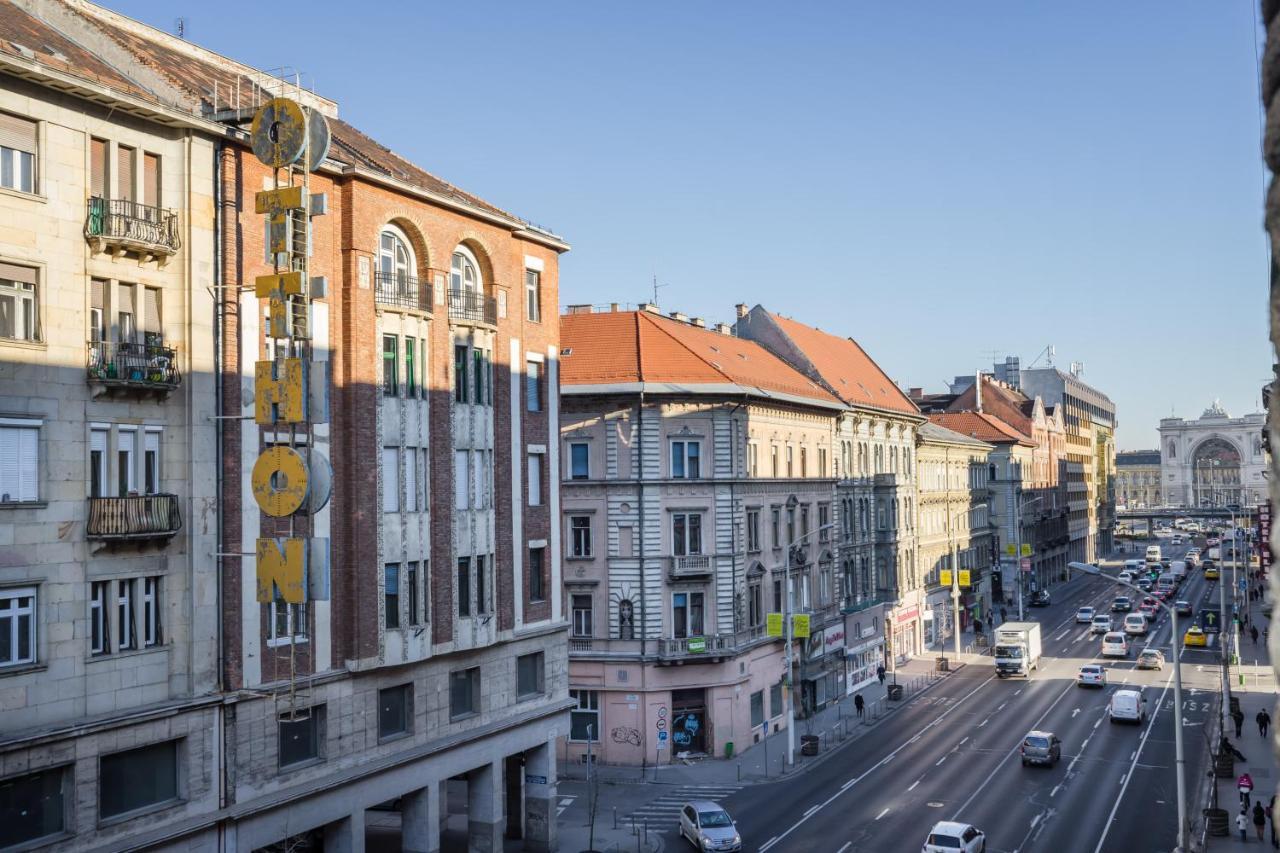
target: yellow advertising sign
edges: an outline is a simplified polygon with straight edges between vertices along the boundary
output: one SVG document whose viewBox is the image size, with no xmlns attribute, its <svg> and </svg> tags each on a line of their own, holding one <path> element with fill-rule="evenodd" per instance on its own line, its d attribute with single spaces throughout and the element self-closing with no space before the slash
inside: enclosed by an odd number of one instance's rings
<svg viewBox="0 0 1280 853">
<path fill-rule="evenodd" d="M 792 614 L 793 636 L 796 638 L 808 638 L 810 635 L 810 618 L 809 614 Z"/>
<path fill-rule="evenodd" d="M 258 538 L 256 550 L 256 596 L 259 603 L 268 603 L 274 599 L 276 590 L 283 600 L 292 604 L 300 604 L 306 602 L 306 540 L 297 538 L 280 539 Z"/>
<path fill-rule="evenodd" d="M 969 587 L 971 584 L 971 574 L 970 570 L 961 569 L 959 572 L 959 585 L 962 587 Z"/>
<path fill-rule="evenodd" d="M 286 446 L 274 446 L 265 450 L 255 462 L 252 472 L 252 490 L 256 501 L 264 513 L 273 517 L 285 517 L 291 515 L 303 506 L 309 492 L 309 477 L 304 458 L 295 450 Z"/>
<path fill-rule="evenodd" d="M 766 632 L 767 636 L 776 637 L 783 637 L 783 614 L 778 612 L 769 612 L 766 617 Z"/>
<path fill-rule="evenodd" d="M 278 363 L 274 361 L 260 361 L 256 363 L 255 378 L 255 421 L 261 425 L 271 425 L 280 423 L 293 424 L 305 422 L 305 389 L 303 363 L 302 359 L 290 358 Z M 283 367 L 284 376 L 279 376 L 278 365 Z"/>
<path fill-rule="evenodd" d="M 952 584 L 952 574 L 950 569 L 942 569 L 940 572 L 940 585 L 943 587 L 950 587 Z"/>
<path fill-rule="evenodd" d="M 287 186 L 275 189 L 260 191 L 255 194 L 255 212 L 259 214 L 273 214 L 290 210 L 304 208 L 303 188 L 299 186 Z"/>
<path fill-rule="evenodd" d="M 1005 545 L 1005 551 L 1006 555 L 1012 557 L 1017 555 L 1016 546 L 1011 543 Z"/>
<path fill-rule="evenodd" d="M 1021 556 L 1026 557 L 1031 556 L 1033 552 L 1032 548 L 1030 544 L 1023 544 L 1021 547 Z"/>
<path fill-rule="evenodd" d="M 302 272 L 286 272 L 255 277 L 255 290 L 257 298 L 269 298 L 270 328 L 267 335 L 277 338 L 289 337 L 289 310 L 288 297 L 302 294 Z"/>
</svg>

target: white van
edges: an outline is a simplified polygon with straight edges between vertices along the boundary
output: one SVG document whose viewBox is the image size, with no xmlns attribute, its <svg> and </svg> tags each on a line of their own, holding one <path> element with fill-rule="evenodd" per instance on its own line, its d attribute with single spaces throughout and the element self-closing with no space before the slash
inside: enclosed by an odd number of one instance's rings
<svg viewBox="0 0 1280 853">
<path fill-rule="evenodd" d="M 1121 689 L 1114 693 L 1108 707 L 1108 713 L 1111 722 L 1134 722 L 1140 725 L 1145 721 L 1147 713 L 1146 700 L 1142 693 L 1137 690 Z"/>
<path fill-rule="evenodd" d="M 1176 579 L 1179 584 L 1185 580 L 1188 572 L 1188 562 L 1184 560 L 1176 560 L 1170 562 L 1169 571 Z"/>
<path fill-rule="evenodd" d="M 1141 613 L 1131 613 L 1126 615 L 1123 624 L 1123 632 L 1127 635 L 1145 635 L 1147 632 L 1147 619 L 1145 615 Z"/>
<path fill-rule="evenodd" d="M 1113 631 L 1105 634 L 1102 640 L 1101 653 L 1102 657 L 1118 657 L 1127 658 L 1128 652 L 1128 642 L 1125 634 L 1118 631 Z M 1130 614 L 1143 618 L 1141 614 Z"/>
<path fill-rule="evenodd" d="M 1147 563 L 1160 562 L 1162 557 L 1161 553 L 1161 549 L 1159 545 L 1151 545 L 1146 548 L 1145 559 Z"/>
<path fill-rule="evenodd" d="M 1125 570 L 1132 572 L 1139 571 L 1144 567 L 1144 560 L 1132 559 L 1127 559 L 1124 564 Z"/>
</svg>

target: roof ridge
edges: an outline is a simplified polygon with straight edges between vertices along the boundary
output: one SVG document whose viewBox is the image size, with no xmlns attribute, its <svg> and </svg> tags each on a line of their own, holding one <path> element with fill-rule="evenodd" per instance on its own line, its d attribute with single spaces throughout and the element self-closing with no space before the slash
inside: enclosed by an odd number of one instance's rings
<svg viewBox="0 0 1280 853">
<path fill-rule="evenodd" d="M 655 317 L 649 316 L 650 312 L 643 312 L 637 311 L 637 315 L 645 314 L 647 319 L 654 328 L 660 329 L 663 334 L 678 345 L 692 356 L 710 367 L 727 382 L 735 385 L 739 383 L 719 366 L 695 351 L 683 341 L 657 322 Z M 675 319 L 668 322 L 676 323 Z M 691 325 L 690 329 L 697 329 Z M 665 321 L 667 318 L 659 318 Z"/>
</svg>

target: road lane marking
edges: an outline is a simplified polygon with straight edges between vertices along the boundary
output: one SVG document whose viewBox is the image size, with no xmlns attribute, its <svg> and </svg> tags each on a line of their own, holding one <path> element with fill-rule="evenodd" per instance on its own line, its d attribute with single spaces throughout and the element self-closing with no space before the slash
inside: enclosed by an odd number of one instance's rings
<svg viewBox="0 0 1280 853">
<path fill-rule="evenodd" d="M 1007 703 L 1006 701 L 1005 703 L 1003 703 L 997 708 L 997 712 L 1001 711 L 1006 707 Z"/>
<path fill-rule="evenodd" d="M 946 760 L 947 756 L 943 755 L 935 764 L 935 766 L 940 766 Z"/>
<path fill-rule="evenodd" d="M 962 746 L 963 744 L 969 740 L 969 736 L 967 736 L 961 740 L 958 745 L 958 746 Z"/>
<path fill-rule="evenodd" d="M 887 814 L 890 810 L 887 806 L 876 816 L 875 820 L 878 821 Z"/>
<path fill-rule="evenodd" d="M 1062 632 L 1053 638 L 1053 642 L 1059 641 L 1069 633 L 1070 629 L 1069 628 L 1062 631 Z"/>
<path fill-rule="evenodd" d="M 1072 719 L 1074 719 L 1077 715 L 1081 713 L 1081 709 L 1077 707 L 1077 708 L 1073 709 L 1072 715 Z"/>
<path fill-rule="evenodd" d="M 847 842 L 835 853 L 844 853 L 851 846 L 851 842 Z"/>
<path fill-rule="evenodd" d="M 779 840 L 777 836 L 775 836 L 765 843 L 760 849 L 762 853 L 767 850 L 775 844 Z"/>
<path fill-rule="evenodd" d="M 989 718 L 987 718 L 982 721 L 977 727 L 977 728 L 981 728 L 985 726 L 989 722 Z"/>
<path fill-rule="evenodd" d="M 809 816 L 820 808 L 820 805 L 815 805 L 804 813 L 804 816 L 807 817 Z"/>
<path fill-rule="evenodd" d="M 1018 690 L 1013 693 L 1013 696 L 1017 696 L 1022 692 L 1023 688 L 1019 688 Z"/>
<path fill-rule="evenodd" d="M 1059 783 L 1053 788 L 1050 794 L 1051 798 L 1055 796 L 1062 787 L 1062 783 Z"/>
<path fill-rule="evenodd" d="M 916 780 L 907 790 L 908 791 L 914 790 L 920 783 L 924 777 L 920 777 L 922 778 Z"/>
</svg>

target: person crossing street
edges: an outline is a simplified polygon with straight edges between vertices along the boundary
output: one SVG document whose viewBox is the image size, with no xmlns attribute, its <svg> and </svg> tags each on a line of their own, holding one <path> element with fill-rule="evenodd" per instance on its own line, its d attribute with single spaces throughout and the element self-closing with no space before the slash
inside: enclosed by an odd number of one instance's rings
<svg viewBox="0 0 1280 853">
<path fill-rule="evenodd" d="M 1264 707 L 1258 713 L 1255 718 L 1261 737 L 1266 738 L 1271 719 L 1269 714 Z"/>
</svg>

